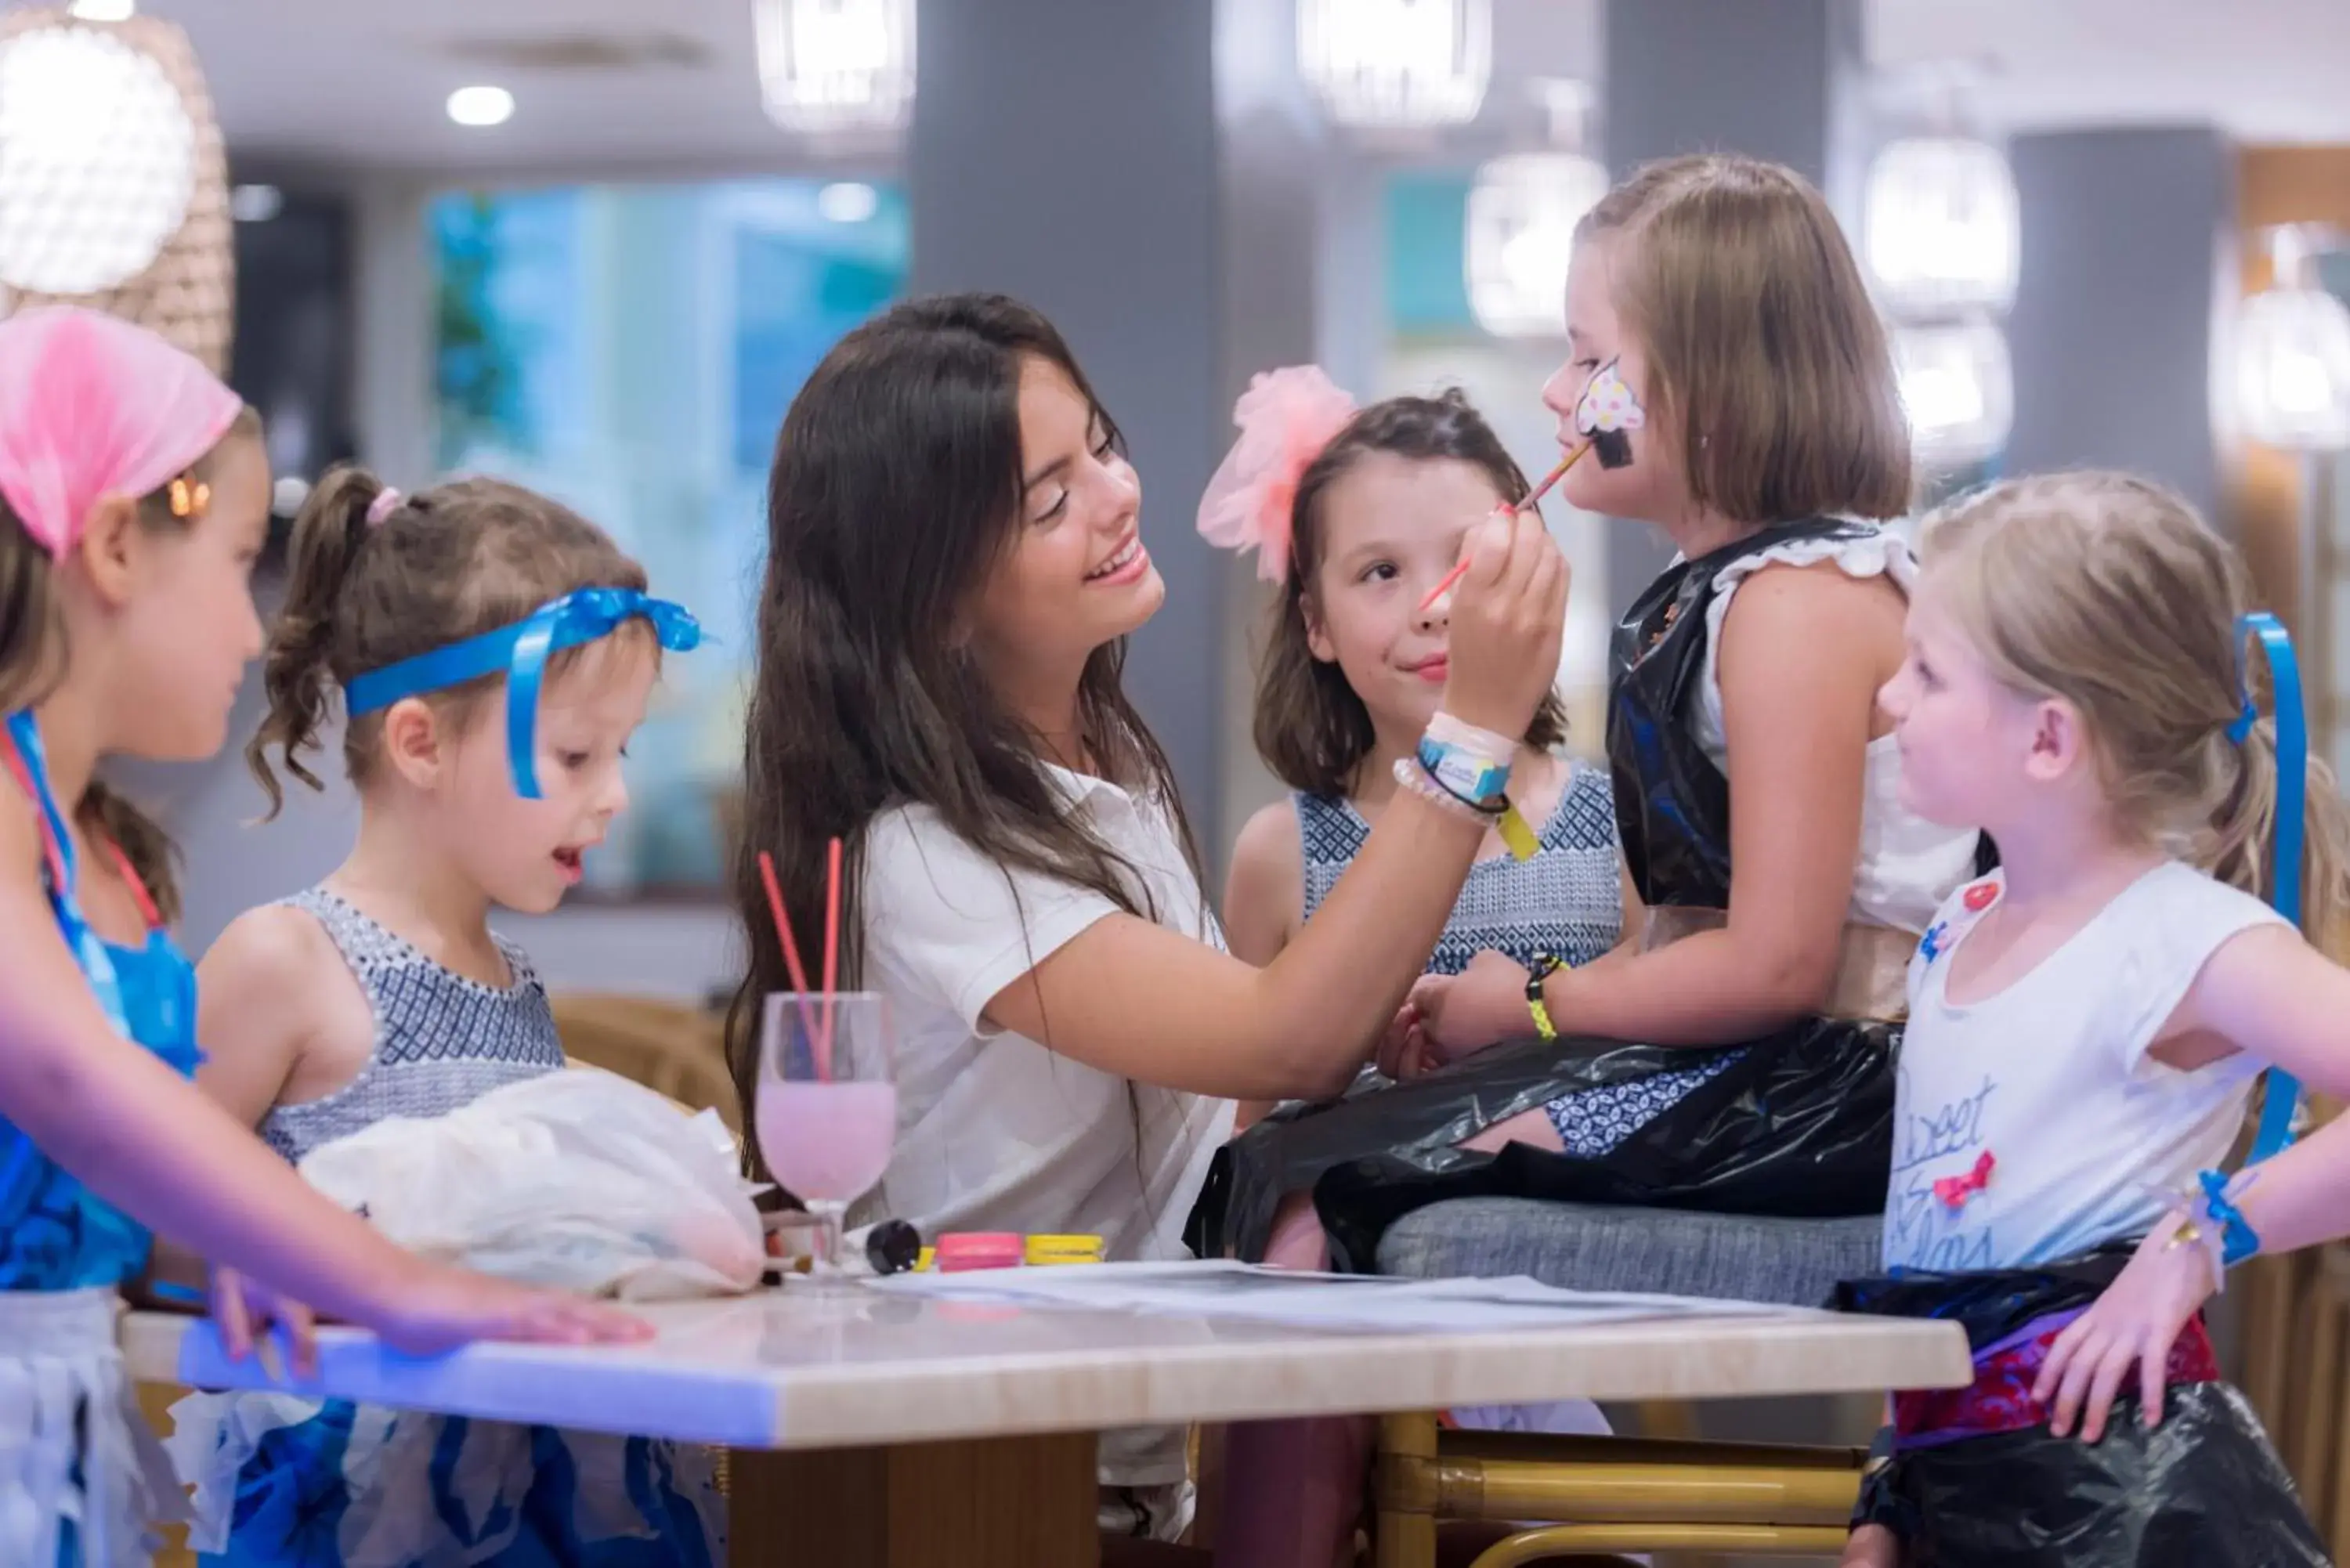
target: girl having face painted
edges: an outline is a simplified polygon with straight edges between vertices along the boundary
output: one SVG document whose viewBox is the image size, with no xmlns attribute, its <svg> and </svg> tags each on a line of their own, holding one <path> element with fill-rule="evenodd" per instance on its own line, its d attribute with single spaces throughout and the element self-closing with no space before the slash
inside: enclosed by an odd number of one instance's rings
<svg viewBox="0 0 2350 1568">
<path fill-rule="evenodd" d="M 1567 292 L 1572 358 L 1547 389 L 1572 464 L 1563 488 L 1576 507 L 1648 522 L 1679 557 L 1626 614 L 1613 639 L 1608 743 L 1626 867 L 1647 910 L 1615 953 L 1580 967 L 1482 954 L 1461 975 L 1421 981 L 1390 1037 L 1386 1064 L 1414 1082 L 1295 1123 L 1256 1128 L 1232 1147 L 1232 1193 L 1213 1239 L 1254 1256 L 1284 1194 L 1311 1188 L 1340 1262 L 1367 1267 L 1383 1227 L 1409 1208 L 1466 1191 L 1794 1216 L 1874 1214 L 1885 1192 L 1904 964 L 1938 903 L 1974 868 L 1978 835 L 1927 823 L 1899 802 L 1899 757 L 1873 693 L 1899 664 L 1911 556 L 1874 521 L 1900 514 L 1909 496 L 1908 443 L 1885 339 L 1847 247 L 1822 198 L 1791 171 L 1751 160 L 1707 155 L 1649 166 L 1607 197 L 1582 225 Z M 1782 1295 L 1814 1300 L 1834 1281 L 1789 1278 Z M 1701 1291 L 1704 1272 L 1675 1265 L 1672 1287 Z"/>
</svg>

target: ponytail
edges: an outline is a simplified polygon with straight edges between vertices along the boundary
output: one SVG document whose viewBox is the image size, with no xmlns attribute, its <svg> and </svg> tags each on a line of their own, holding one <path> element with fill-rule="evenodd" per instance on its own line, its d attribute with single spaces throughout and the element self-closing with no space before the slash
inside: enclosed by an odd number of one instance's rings
<svg viewBox="0 0 2350 1568">
<path fill-rule="evenodd" d="M 2211 742 L 2230 753 L 2222 767 L 2233 774 L 2212 816 L 2210 870 L 2216 878 L 2264 899 L 2273 896 L 2278 828 L 2279 763 L 2274 721 L 2263 716 L 2239 744 L 2220 734 Z M 2344 924 L 2350 917 L 2350 818 L 2330 767 L 2313 753 L 2306 762 L 2301 909 L 2293 912 L 2310 943 L 2330 956 L 2342 957 L 2350 931 Z"/>
<path fill-rule="evenodd" d="M 363 468 L 344 464 L 330 471 L 311 492 L 291 531 L 287 595 L 270 636 L 264 658 L 264 685 L 267 713 L 245 751 L 246 763 L 270 799 L 265 820 L 276 816 L 284 803 L 284 788 L 271 768 L 267 753 L 276 748 L 286 773 L 315 791 L 323 788 L 322 781 L 304 763 L 300 754 L 319 747 L 319 734 L 329 718 L 332 663 L 345 586 L 370 533 L 369 512 L 388 486 Z"/>
<path fill-rule="evenodd" d="M 163 828 L 129 799 L 94 778 L 84 792 L 78 813 L 87 833 L 117 847 L 149 897 L 162 925 L 175 925 L 182 912 L 176 874 L 177 847 Z"/>
</svg>

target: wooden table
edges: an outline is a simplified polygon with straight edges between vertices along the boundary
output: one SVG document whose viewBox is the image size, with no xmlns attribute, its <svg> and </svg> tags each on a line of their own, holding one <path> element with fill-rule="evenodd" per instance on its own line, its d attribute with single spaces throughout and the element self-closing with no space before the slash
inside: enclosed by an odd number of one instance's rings
<svg viewBox="0 0 2350 1568">
<path fill-rule="evenodd" d="M 1971 1372 L 1957 1326 L 1806 1312 L 1412 1335 L 1295 1328 L 1257 1322 L 913 1300 L 837 1283 L 803 1281 L 751 1298 L 651 1306 L 656 1338 L 624 1349 L 483 1345 L 428 1361 L 399 1355 L 358 1330 L 322 1329 L 317 1392 L 400 1407 L 676 1438 L 732 1448 L 733 1563 L 861 1568 L 1089 1568 L 1096 1563 L 1094 1433 L 1118 1426 L 1410 1410 L 1568 1398 L 1706 1398 L 1962 1386 Z M 207 1322 L 135 1312 L 126 1321 L 124 1345 L 134 1377 L 210 1387 L 265 1386 L 255 1364 L 228 1365 Z"/>
</svg>

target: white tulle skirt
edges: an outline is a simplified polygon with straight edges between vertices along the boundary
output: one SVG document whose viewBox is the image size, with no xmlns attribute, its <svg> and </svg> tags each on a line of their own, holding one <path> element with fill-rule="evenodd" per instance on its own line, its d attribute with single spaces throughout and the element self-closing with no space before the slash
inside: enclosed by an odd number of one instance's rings
<svg viewBox="0 0 2350 1568">
<path fill-rule="evenodd" d="M 0 1563 L 35 1568 L 148 1568 L 155 1546 L 149 1531 L 156 1522 L 185 1519 L 185 1509 L 169 1461 L 138 1412 L 117 1343 L 120 1300 L 110 1289 L 0 1292 Z"/>
</svg>

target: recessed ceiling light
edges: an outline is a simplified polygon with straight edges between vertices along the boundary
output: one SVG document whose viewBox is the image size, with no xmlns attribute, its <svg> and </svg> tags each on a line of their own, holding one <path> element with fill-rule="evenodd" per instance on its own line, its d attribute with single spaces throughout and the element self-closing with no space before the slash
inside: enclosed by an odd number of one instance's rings
<svg viewBox="0 0 2350 1568">
<path fill-rule="evenodd" d="M 283 194 L 277 187 L 264 183 L 243 183 L 233 188 L 230 197 L 231 215 L 235 222 L 253 223 L 267 223 L 277 217 L 283 210 Z"/>
<path fill-rule="evenodd" d="M 495 86 L 479 85 L 462 88 L 452 93 L 446 106 L 449 118 L 458 125 L 472 128 L 490 128 L 504 124 L 513 117 L 515 106 L 514 95 L 506 89 Z"/>
<path fill-rule="evenodd" d="M 69 14 L 79 20 L 102 23 L 116 23 L 130 20 L 135 13 L 135 0 L 74 0 L 68 7 Z"/>
<path fill-rule="evenodd" d="M 876 214 L 879 205 L 879 194 L 872 186 L 861 182 L 845 182 L 827 184 L 818 192 L 816 199 L 817 211 L 824 219 L 836 223 L 849 224 L 866 223 Z"/>
</svg>

